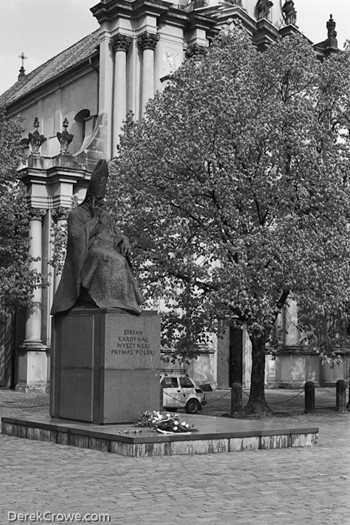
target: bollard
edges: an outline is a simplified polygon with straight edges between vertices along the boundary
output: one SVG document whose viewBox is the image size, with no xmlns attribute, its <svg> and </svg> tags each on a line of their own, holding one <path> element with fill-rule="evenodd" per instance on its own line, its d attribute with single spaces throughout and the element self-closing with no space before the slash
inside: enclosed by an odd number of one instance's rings
<svg viewBox="0 0 350 525">
<path fill-rule="evenodd" d="M 341 412 L 339 413 L 346 412 L 346 382 L 343 380 L 338 380 L 336 383 L 336 411 Z"/>
<path fill-rule="evenodd" d="M 305 411 L 304 409 L 305 414 L 312 413 L 316 412 L 315 411 L 315 386 L 313 382 L 311 381 L 307 381 L 309 382 L 306 382 L 304 387 L 305 397 Z"/>
<path fill-rule="evenodd" d="M 232 384 L 231 389 L 231 417 L 235 413 L 239 412 L 242 408 L 242 387 L 241 383 L 236 382 Z"/>
</svg>

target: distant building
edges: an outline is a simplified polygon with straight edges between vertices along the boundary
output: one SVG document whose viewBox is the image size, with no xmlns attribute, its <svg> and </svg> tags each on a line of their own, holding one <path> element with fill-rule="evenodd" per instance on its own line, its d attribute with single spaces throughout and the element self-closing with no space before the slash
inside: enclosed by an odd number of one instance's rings
<svg viewBox="0 0 350 525">
<path fill-rule="evenodd" d="M 233 27 L 238 23 L 245 28 L 258 48 L 263 49 L 277 38 L 297 31 L 294 1 L 244 0 L 180 0 L 175 4 L 166 0 L 103 0 L 90 10 L 99 23 L 100 28 L 26 75 L 22 64 L 18 81 L 0 97 L 0 106 L 5 106 L 8 117 L 23 116 L 25 131 L 23 143 L 28 149 L 28 163 L 20 172 L 27 189 L 31 213 L 30 230 L 31 241 L 30 252 L 39 261 L 34 263 L 39 271 L 49 276 L 50 286 L 35 293 L 34 305 L 22 324 L 20 314 L 15 321 L 15 337 L 10 338 L 9 326 L 0 326 L 0 386 L 11 385 L 26 391 L 46 389 L 49 379 L 51 332 L 50 306 L 59 279 L 49 262 L 52 258 L 51 238 L 54 224 L 63 225 L 73 197 L 83 199 L 93 167 L 100 158 L 110 159 L 115 153 L 121 126 L 127 112 L 131 110 L 137 119 L 141 117 L 148 99 L 165 86 L 169 77 L 187 57 L 205 53 L 212 38 L 224 27 Z M 235 379 L 250 384 L 250 345 L 244 331 L 228 330 L 224 338 L 210 348 L 204 348 L 201 357 L 191 365 L 190 372 L 198 381 L 226 387 Z M 267 363 L 266 380 L 268 384 L 298 384 L 309 378 L 307 369 L 318 367 L 304 353 L 301 358 L 297 357 L 300 351 L 295 334 L 294 340 L 286 338 L 286 348 L 292 348 L 288 364 L 283 356 Z M 337 49 L 335 27 L 332 18 L 328 24 L 328 39 L 314 48 L 321 58 Z M 299 372 L 293 377 L 293 359 L 303 359 L 296 364 Z"/>
</svg>

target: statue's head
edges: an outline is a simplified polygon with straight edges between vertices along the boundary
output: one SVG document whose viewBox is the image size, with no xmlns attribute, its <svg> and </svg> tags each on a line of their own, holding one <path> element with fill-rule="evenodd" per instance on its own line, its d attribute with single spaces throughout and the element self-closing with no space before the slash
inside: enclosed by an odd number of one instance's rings
<svg viewBox="0 0 350 525">
<path fill-rule="evenodd" d="M 96 197 L 104 198 L 105 196 L 109 172 L 108 171 L 108 165 L 105 159 L 101 159 L 96 166 L 93 171 L 87 191 L 87 195 L 93 195 Z"/>
<path fill-rule="evenodd" d="M 106 187 L 108 179 L 109 172 L 108 171 L 108 165 L 106 161 L 102 159 L 98 163 L 94 169 L 92 174 L 88 188 L 87 187 L 86 200 L 92 209 L 101 207 L 103 205 L 104 199 L 106 192 Z"/>
</svg>

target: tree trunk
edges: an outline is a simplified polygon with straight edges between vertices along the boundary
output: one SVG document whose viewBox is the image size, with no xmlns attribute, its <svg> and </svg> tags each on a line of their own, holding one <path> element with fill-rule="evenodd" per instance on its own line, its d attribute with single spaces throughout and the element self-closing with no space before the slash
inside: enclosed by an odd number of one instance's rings
<svg viewBox="0 0 350 525">
<path fill-rule="evenodd" d="M 252 336 L 250 337 L 252 344 L 252 361 L 251 382 L 250 395 L 249 400 L 245 409 L 245 412 L 251 414 L 270 414 L 271 412 L 266 402 L 264 386 L 265 374 L 265 339 L 261 336 Z"/>
</svg>

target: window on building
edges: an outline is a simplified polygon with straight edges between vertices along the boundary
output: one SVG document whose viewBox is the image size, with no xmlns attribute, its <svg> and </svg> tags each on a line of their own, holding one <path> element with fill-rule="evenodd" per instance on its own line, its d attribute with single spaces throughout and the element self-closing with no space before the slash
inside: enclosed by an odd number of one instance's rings
<svg viewBox="0 0 350 525">
<path fill-rule="evenodd" d="M 97 115 L 90 115 L 90 110 L 84 109 L 78 112 L 74 118 L 74 142 L 75 150 L 79 149 L 83 143 L 86 138 L 90 136 L 94 128 L 96 121 Z"/>
</svg>

